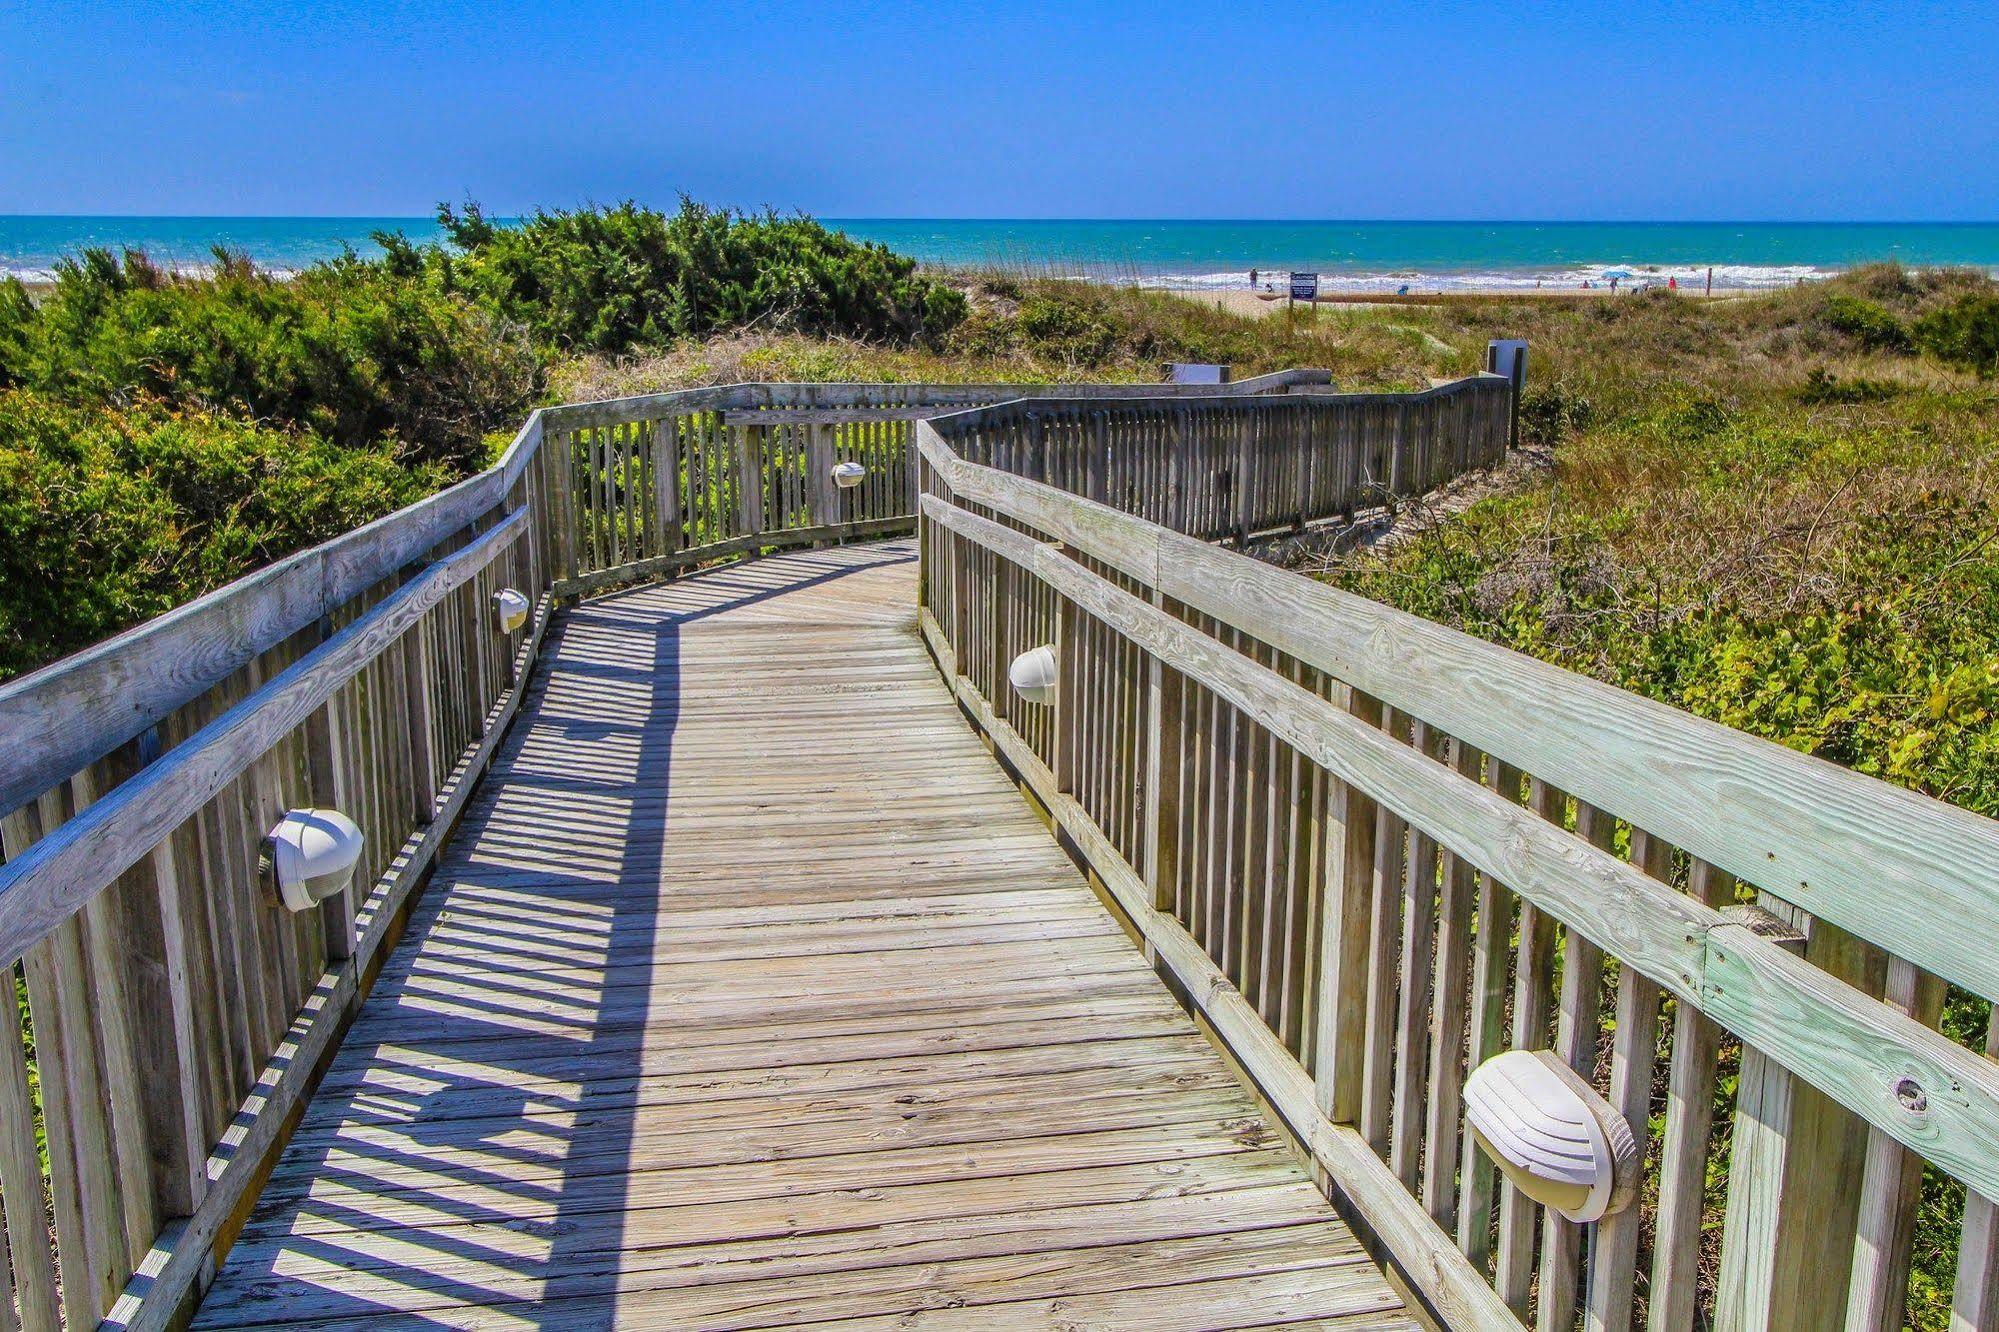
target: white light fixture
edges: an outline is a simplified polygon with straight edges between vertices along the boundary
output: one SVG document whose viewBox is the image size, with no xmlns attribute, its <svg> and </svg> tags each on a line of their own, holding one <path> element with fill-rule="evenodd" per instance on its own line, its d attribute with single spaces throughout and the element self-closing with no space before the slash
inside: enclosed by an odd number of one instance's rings
<svg viewBox="0 0 1999 1332">
<path fill-rule="evenodd" d="M 329 809 L 295 809 L 287 812 L 264 840 L 259 873 L 272 883 L 284 906 L 295 912 L 304 911 L 343 891 L 350 884 L 365 841 L 362 831 L 343 813 Z"/>
<path fill-rule="evenodd" d="M 531 606 L 529 599 L 521 592 L 512 588 L 503 588 L 492 597 L 502 632 L 511 634 L 519 630 L 526 622 Z"/>
<path fill-rule="evenodd" d="M 1047 704 L 1053 702 L 1059 677 L 1055 648 L 1050 645 L 1043 645 L 1018 655 L 1010 665 L 1008 674 L 1011 687 L 1025 702 Z"/>
<path fill-rule="evenodd" d="M 866 469 L 861 463 L 854 461 L 844 461 L 835 465 L 830 472 L 836 485 L 842 489 L 850 489 L 860 485 L 866 474 Z"/>
<path fill-rule="evenodd" d="M 1465 1117 L 1476 1141 L 1520 1192 L 1575 1222 L 1593 1222 L 1628 1205 L 1635 1194 L 1640 1170 L 1635 1141 L 1625 1119 L 1577 1073 L 1550 1051 L 1509 1051 L 1486 1060 L 1469 1076 L 1464 1089 Z"/>
</svg>

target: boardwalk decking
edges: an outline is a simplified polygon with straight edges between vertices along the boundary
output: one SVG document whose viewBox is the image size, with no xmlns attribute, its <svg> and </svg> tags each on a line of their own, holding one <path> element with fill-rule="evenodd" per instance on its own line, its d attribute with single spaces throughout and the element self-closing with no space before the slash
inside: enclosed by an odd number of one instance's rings
<svg viewBox="0 0 1999 1332">
<path fill-rule="evenodd" d="M 913 550 L 907 542 L 783 556 L 580 606 L 561 628 L 537 688 L 199 1313 L 196 1326 L 752 1328 L 833 1322 L 872 1327 L 1406 1326 L 1393 1292 L 963 722 L 916 639 Z"/>
</svg>

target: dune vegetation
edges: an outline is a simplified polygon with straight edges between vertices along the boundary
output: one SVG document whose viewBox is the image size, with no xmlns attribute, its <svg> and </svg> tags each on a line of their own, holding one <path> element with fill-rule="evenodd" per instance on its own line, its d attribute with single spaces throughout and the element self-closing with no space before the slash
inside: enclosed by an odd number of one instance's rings
<svg viewBox="0 0 1999 1332">
<path fill-rule="evenodd" d="M 537 216 L 514 228 L 493 229 L 475 206 L 439 210 L 453 245 L 416 246 L 387 235 L 379 258 L 344 257 L 284 279 L 224 251 L 200 274 L 172 273 L 138 253 L 86 252 L 63 264 L 45 292 L 0 281 L 0 587 L 0 680 L 146 619 L 259 566 L 379 516 L 481 468 L 530 407 L 546 397 L 551 370 L 581 355 L 629 354 L 744 329 L 776 336 L 853 338 L 875 348 L 933 345 L 965 318 L 963 294 L 916 272 L 912 261 L 830 232 L 808 219 L 713 211 L 688 202 L 672 215 L 631 206 Z"/>
</svg>

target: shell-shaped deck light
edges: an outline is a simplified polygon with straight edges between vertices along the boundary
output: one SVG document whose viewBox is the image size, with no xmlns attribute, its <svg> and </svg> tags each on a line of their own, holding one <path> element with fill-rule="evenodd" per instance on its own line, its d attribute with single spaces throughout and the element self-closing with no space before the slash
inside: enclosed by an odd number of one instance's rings
<svg viewBox="0 0 1999 1332">
<path fill-rule="evenodd" d="M 831 470 L 832 478 L 837 486 L 843 489 L 850 489 L 860 485 L 866 474 L 866 469 L 861 463 L 849 460 L 838 463 Z"/>
<path fill-rule="evenodd" d="M 495 610 L 502 632 L 511 634 L 519 630 L 526 623 L 531 607 L 529 599 L 521 592 L 512 588 L 504 588 L 494 594 L 493 599 Z"/>
<path fill-rule="evenodd" d="M 1593 1222 L 1628 1205 L 1636 1191 L 1639 1165 L 1634 1137 L 1622 1116 L 1578 1074 L 1550 1051 L 1510 1051 L 1485 1060 L 1470 1076 L 1464 1088 L 1465 1117 L 1476 1141 L 1520 1192 L 1575 1222 Z"/>
<path fill-rule="evenodd" d="M 1012 688 L 1024 701 L 1039 704 L 1050 704 L 1055 696 L 1058 678 L 1057 657 L 1052 645 L 1042 645 L 1016 656 L 1009 667 L 1008 676 Z"/>
<path fill-rule="evenodd" d="M 265 839 L 260 858 L 260 874 L 272 884 L 284 906 L 295 912 L 302 912 L 343 891 L 351 882 L 366 839 L 356 824 L 343 813 L 330 809 L 311 808 L 288 810 Z"/>
</svg>

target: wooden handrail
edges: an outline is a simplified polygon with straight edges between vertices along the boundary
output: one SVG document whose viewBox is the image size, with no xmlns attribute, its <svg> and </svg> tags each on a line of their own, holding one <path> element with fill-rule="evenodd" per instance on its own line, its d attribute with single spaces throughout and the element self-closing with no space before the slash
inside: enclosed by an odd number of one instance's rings
<svg viewBox="0 0 1999 1332">
<path fill-rule="evenodd" d="M 1019 402 L 919 423 L 924 636 L 964 705 L 1359 1213 L 1450 1326 L 1488 1326 L 1499 1307 L 1561 1327 L 1586 1303 L 1596 1326 L 1623 1325 L 1648 1248 L 1654 1311 L 1677 1327 L 1708 1306 L 1723 1325 L 1835 1325 L 1849 1310 L 1868 1327 L 1900 1319 L 1921 1160 L 1968 1184 L 1954 1312 L 1969 1327 L 1991 1321 L 1999 1167 L 1999 1066 L 1935 1031 L 1943 977 L 1989 1000 L 1997 992 L 1999 825 L 1214 547 L 1211 495 L 1168 501 L 1160 486 L 1226 484 L 1219 470 L 1141 471 L 1106 504 L 1077 493 L 1096 478 L 1046 469 Z M 1502 1048 L 1547 1046 L 1599 1078 L 1599 1038 L 1608 1042 L 1606 1094 L 1646 1143 L 1656 1078 L 1669 1088 L 1664 1137 L 1649 1150 L 1659 1210 L 1656 1236 L 1633 1211 L 1600 1222 L 1596 1242 L 1501 1182 L 1462 1130 L 1457 1095 L 1468 1067 Z M 1054 643 L 1062 671 L 1052 710 L 1014 699 L 1006 682 L 1011 653 Z M 1704 1190 L 1714 1168 L 1730 1172 L 1720 1284 L 1701 1289 Z M 1169 459 L 1184 417 L 1259 409 L 1156 402 L 1123 437 L 1155 440 Z M 1743 1043 L 1735 1124 L 1710 1138 L 1725 1034 Z M 1767 911 L 1743 918 L 1731 903 L 1753 894 Z M 1937 898 L 1961 928 L 1935 930 Z M 1865 1187 L 1845 1173 L 1865 1157 Z"/>
<path fill-rule="evenodd" d="M 542 428 L 570 478 L 564 487 L 571 498 L 558 589 L 565 596 L 583 595 L 724 557 L 911 529 L 915 523 L 911 428 L 916 420 L 999 402 L 1140 403 L 1162 398 L 1211 402 L 1271 401 L 1292 388 L 1322 386 L 1331 380 L 1326 371 L 1296 369 L 1219 386 L 1136 384 L 1049 386 L 1006 384 L 741 384 L 547 408 Z M 829 472 L 841 460 L 862 463 L 866 477 L 855 491 L 838 490 Z"/>
<path fill-rule="evenodd" d="M 1865 1119 L 1988 1196 L 1999 1192 L 1999 1069 L 1848 985 L 1833 981 L 1720 912 L 1644 874 L 1628 863 L 1355 719 L 1351 714 L 1141 600 L 1062 554 L 1058 548 L 926 495 L 923 516 L 1009 559 L 1176 671 L 1214 691 L 1258 725 L 1563 923 L 1608 944 L 1614 956 L 1656 980 L 1676 999 L 1704 1010 Z M 1906 1097 L 1931 1101 L 1922 1114 L 1912 1113 Z"/>
<path fill-rule="evenodd" d="M 1999 894 L 1999 823 L 1311 580 L 1278 576 L 1268 567 L 1034 481 L 964 462 L 928 438 L 925 444 L 959 496 L 1019 517 L 1196 610 L 1216 617 L 1384 702 L 1566 790 L 1988 999 L 1999 997 Z M 1964 927 L 1939 932 L 1934 911 Z"/>
<path fill-rule="evenodd" d="M 133 864 L 306 719 L 450 592 L 470 579 L 524 533 L 526 514 L 519 510 L 458 551 L 444 557 L 161 758 L 0 867 L 0 957 L 17 958 Z"/>
</svg>

